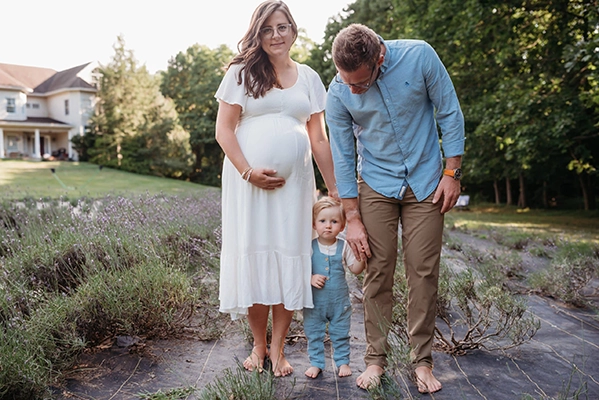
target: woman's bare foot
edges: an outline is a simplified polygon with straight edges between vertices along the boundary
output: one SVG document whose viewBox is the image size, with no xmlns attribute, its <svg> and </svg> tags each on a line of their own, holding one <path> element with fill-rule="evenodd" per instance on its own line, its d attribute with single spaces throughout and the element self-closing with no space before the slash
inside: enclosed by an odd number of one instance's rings
<svg viewBox="0 0 599 400">
<path fill-rule="evenodd" d="M 377 365 L 371 365 L 366 368 L 366 370 L 357 378 L 356 382 L 359 387 L 365 390 L 367 390 L 371 388 L 379 385 L 381 377 L 384 373 L 383 368 Z"/>
<path fill-rule="evenodd" d="M 350 369 L 349 365 L 344 364 L 339 367 L 339 371 L 338 376 L 340 377 L 344 377 L 351 376 L 352 374 L 351 367 Z"/>
<path fill-rule="evenodd" d="M 272 371 L 276 377 L 282 377 L 290 375 L 293 371 L 293 368 L 286 359 L 283 353 L 281 352 L 278 357 L 274 358 L 271 352 L 270 358 L 272 365 Z"/>
<path fill-rule="evenodd" d="M 314 366 L 312 366 L 306 370 L 305 373 L 306 376 L 314 379 L 315 378 L 323 371 L 319 368 Z"/>
<path fill-rule="evenodd" d="M 264 346 L 255 346 L 252 350 L 251 354 L 244 360 L 243 365 L 245 369 L 249 371 L 253 371 L 256 369 L 261 373 L 263 369 L 264 360 L 267 354 L 266 347 Z"/>
<path fill-rule="evenodd" d="M 415 368 L 416 381 L 418 388 L 419 393 L 433 393 L 438 391 L 442 389 L 442 385 L 434 376 L 430 367 L 423 366 Z"/>
</svg>

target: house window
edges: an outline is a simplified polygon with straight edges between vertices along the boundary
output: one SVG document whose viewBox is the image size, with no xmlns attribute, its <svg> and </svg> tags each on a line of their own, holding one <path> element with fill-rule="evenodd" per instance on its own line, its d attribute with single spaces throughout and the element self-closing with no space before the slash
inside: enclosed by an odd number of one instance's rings
<svg viewBox="0 0 599 400">
<path fill-rule="evenodd" d="M 33 103 L 32 106 L 33 109 L 39 109 L 40 105 L 37 103 Z"/>
<path fill-rule="evenodd" d="M 65 115 L 69 115 L 69 101 L 68 99 L 64 101 L 65 111 Z"/>
<path fill-rule="evenodd" d="M 16 111 L 16 99 L 14 98 L 6 98 L 7 102 L 6 109 L 7 113 L 15 113 Z"/>
</svg>

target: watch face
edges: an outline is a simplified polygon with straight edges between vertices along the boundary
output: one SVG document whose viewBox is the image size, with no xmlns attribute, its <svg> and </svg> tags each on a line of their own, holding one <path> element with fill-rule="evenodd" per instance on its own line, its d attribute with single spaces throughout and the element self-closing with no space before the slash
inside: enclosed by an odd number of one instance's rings
<svg viewBox="0 0 599 400">
<path fill-rule="evenodd" d="M 459 180 L 462 178 L 462 170 L 459 168 L 458 168 L 454 170 L 454 179 Z"/>
</svg>

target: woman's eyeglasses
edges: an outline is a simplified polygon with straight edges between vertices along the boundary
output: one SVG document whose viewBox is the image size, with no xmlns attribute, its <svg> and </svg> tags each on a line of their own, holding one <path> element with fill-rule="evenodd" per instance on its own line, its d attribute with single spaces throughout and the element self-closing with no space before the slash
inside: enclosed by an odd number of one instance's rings
<svg viewBox="0 0 599 400">
<path fill-rule="evenodd" d="M 338 73 L 336 74 L 334 80 L 338 83 L 357 89 L 369 89 L 372 84 L 372 80 L 377 64 L 375 64 L 372 68 L 372 70 L 369 78 L 367 82 L 365 83 L 359 83 L 355 84 L 343 82 L 341 78 Z"/>
<path fill-rule="evenodd" d="M 283 24 L 276 26 L 276 30 L 280 36 L 286 36 L 289 32 L 291 30 L 292 24 L 288 23 L 290 24 Z M 275 29 L 271 27 L 265 27 L 261 29 L 260 28 L 260 33 L 263 37 L 272 38 L 274 35 Z"/>
</svg>

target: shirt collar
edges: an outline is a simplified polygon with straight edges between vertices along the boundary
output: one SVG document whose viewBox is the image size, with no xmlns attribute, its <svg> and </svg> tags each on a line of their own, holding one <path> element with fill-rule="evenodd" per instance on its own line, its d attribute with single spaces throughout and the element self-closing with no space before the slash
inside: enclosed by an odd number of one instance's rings
<svg viewBox="0 0 599 400">
<path fill-rule="evenodd" d="M 377 35 L 381 44 L 385 45 L 385 55 L 384 60 L 380 68 L 381 71 L 381 75 L 384 74 L 389 64 L 389 56 L 388 58 L 389 52 L 389 48 L 384 39 L 379 35 Z"/>
</svg>

